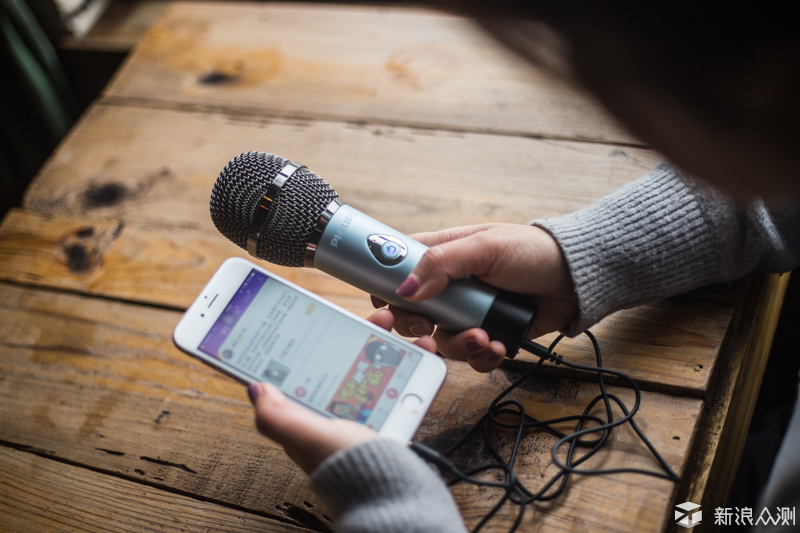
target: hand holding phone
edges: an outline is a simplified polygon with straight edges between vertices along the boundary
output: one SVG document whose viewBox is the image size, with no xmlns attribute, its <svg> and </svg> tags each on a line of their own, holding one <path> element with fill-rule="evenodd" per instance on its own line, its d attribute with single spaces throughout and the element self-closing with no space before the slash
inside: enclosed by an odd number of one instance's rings
<svg viewBox="0 0 800 533">
<path fill-rule="evenodd" d="M 269 382 L 280 390 L 291 402 L 325 417 L 352 420 L 373 429 L 384 436 L 407 442 L 415 433 L 444 379 L 446 368 L 440 358 L 321 298 L 276 276 L 246 260 L 235 258 L 224 263 L 176 327 L 173 339 L 179 348 L 204 362 L 246 384 Z M 383 313 L 382 325 L 391 327 L 391 317 Z M 424 339 L 421 344 L 435 349 L 433 339 Z M 262 392 L 271 388 L 260 387 Z"/>
<path fill-rule="evenodd" d="M 291 402 L 275 387 L 268 383 L 257 383 L 249 385 L 248 392 L 256 411 L 256 425 L 262 434 L 281 445 L 291 459 L 310 475 L 323 460 L 345 448 L 379 436 L 375 431 L 361 424 L 346 419 L 328 419 Z M 384 309 L 373 314 L 368 320 L 389 331 L 393 327 L 394 318 L 390 312 Z M 417 339 L 414 344 L 431 352 L 436 350 L 435 340 L 428 336 Z"/>
</svg>

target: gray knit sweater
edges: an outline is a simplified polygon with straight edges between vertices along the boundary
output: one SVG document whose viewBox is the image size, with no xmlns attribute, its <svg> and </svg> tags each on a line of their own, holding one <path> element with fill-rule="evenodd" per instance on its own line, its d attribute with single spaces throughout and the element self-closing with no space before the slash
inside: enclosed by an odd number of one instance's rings
<svg viewBox="0 0 800 533">
<path fill-rule="evenodd" d="M 579 301 L 579 318 L 570 325 L 567 334 L 576 335 L 595 324 L 610 313 L 685 292 L 704 285 L 732 281 L 754 270 L 786 273 L 800 262 L 800 208 L 792 204 L 767 206 L 761 201 L 740 204 L 684 176 L 663 162 L 650 174 L 582 210 L 562 217 L 533 222 L 552 234 L 561 247 L 572 275 Z"/>
<path fill-rule="evenodd" d="M 800 209 L 793 204 L 767 206 L 760 200 L 742 206 L 680 174 L 663 163 L 650 174 L 586 208 L 566 216 L 533 222 L 553 235 L 561 247 L 574 281 L 579 303 L 579 316 L 568 328 L 567 334 L 576 335 L 611 313 L 709 284 L 731 281 L 755 269 L 776 272 L 789 271 L 800 262 Z M 342 533 L 359 532 L 399 533 L 418 532 L 464 532 L 464 526 L 450 494 L 435 472 L 404 445 L 380 439 L 345 450 L 329 458 L 312 475 L 312 486 L 334 514 L 336 529 Z M 764 505 L 787 507 L 800 506 L 800 410 L 798 406 L 765 495 Z"/>
</svg>

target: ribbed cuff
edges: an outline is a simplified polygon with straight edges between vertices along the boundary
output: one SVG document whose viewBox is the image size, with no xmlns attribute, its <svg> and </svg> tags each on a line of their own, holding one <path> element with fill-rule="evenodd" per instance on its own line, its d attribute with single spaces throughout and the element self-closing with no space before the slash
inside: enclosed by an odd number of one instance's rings
<svg viewBox="0 0 800 533">
<path fill-rule="evenodd" d="M 650 174 L 582 210 L 559 218 L 539 220 L 532 223 L 551 233 L 560 246 L 572 275 L 579 303 L 579 315 L 565 333 L 574 337 L 612 312 L 683 292 L 719 278 L 720 250 L 715 238 L 714 222 L 705 208 L 714 203 L 702 189 L 677 176 L 671 167 L 662 163 Z"/>
<path fill-rule="evenodd" d="M 375 439 L 346 449 L 328 458 L 312 473 L 311 486 L 333 514 L 336 528 L 339 533 L 373 531 L 382 533 L 441 532 L 464 533 L 464 528 L 462 519 L 450 493 L 437 473 L 403 444 L 389 439 Z"/>
</svg>

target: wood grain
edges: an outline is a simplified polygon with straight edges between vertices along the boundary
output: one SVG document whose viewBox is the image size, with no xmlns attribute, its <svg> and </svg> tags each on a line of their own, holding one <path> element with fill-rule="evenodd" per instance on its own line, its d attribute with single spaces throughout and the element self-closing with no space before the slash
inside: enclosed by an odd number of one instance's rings
<svg viewBox="0 0 800 533">
<path fill-rule="evenodd" d="M 84 37 L 78 38 L 67 36 L 61 39 L 59 43 L 60 48 L 98 52 L 113 52 L 128 53 L 149 30 L 170 4 L 170 0 L 126 0 L 121 2 L 112 2 L 106 11 Z"/>
<path fill-rule="evenodd" d="M 743 297 L 747 283 L 742 281 L 730 285 L 704 287 L 681 295 L 646 304 L 610 315 L 591 328 L 600 345 L 604 367 L 620 371 L 636 379 L 639 386 L 667 393 L 704 397 L 716 368 L 718 356 L 734 314 L 736 301 Z M 563 339 L 554 350 L 574 363 L 596 367 L 595 352 L 588 338 L 580 336 L 574 339 Z M 536 340 L 546 347 L 558 336 L 554 332 Z M 538 357 L 523 351 L 516 358 L 525 362 L 538 361 Z M 567 376 L 575 374 L 562 369 Z"/>
<path fill-rule="evenodd" d="M 21 210 L 12 210 L 0 228 L 0 279 L 177 309 L 187 308 L 223 261 L 233 255 L 247 258 L 247 254 L 214 231 L 168 228 L 89 217 L 46 217 Z M 715 368 L 718 353 L 734 310 L 734 300 L 740 289 L 736 285 L 729 287 L 713 287 L 616 313 L 593 328 L 603 351 L 604 365 L 626 372 L 646 388 L 667 393 L 703 397 Z M 362 316 L 367 316 L 374 311 L 367 294 L 316 269 L 296 269 L 263 264 L 270 270 Z M 569 360 L 580 364 L 595 365 L 594 353 L 587 339 L 564 340 L 556 351 Z M 523 364 L 539 360 L 523 351 L 517 358 Z M 575 376 L 575 371 L 553 369 L 558 373 Z M 541 342 L 548 343 L 553 336 L 548 334 Z"/>
<path fill-rule="evenodd" d="M 251 510 L 269 517 L 321 530 L 331 528 L 317 499 L 309 491 L 305 476 L 284 454 L 280 448 L 259 436 L 252 423 L 252 410 L 243 387 L 175 349 L 170 338 L 180 313 L 57 293 L 28 290 L 4 286 L 0 288 L 0 319 L 4 325 L 1 344 L 4 356 L 0 362 L 1 441 L 21 449 L 153 485 Z"/>
<path fill-rule="evenodd" d="M 5 531 L 70 532 L 91 532 L 104 533 L 110 531 L 131 533 L 152 531 L 198 533 L 211 531 L 227 533 L 261 531 L 268 533 L 301 533 L 309 530 L 242 510 L 230 508 L 180 495 L 117 477 L 66 464 L 20 450 L 0 446 L 0 528 Z"/>
<path fill-rule="evenodd" d="M 748 295 L 732 320 L 731 330 L 721 350 L 718 365 L 718 378 L 710 389 L 708 395 L 712 400 L 706 403 L 700 421 L 704 431 L 696 446 L 691 460 L 692 468 L 688 476 L 690 481 L 681 487 L 677 500 L 699 502 L 708 510 L 726 506 L 734 482 L 767 360 L 789 278 L 785 275 L 759 273 L 749 277 L 747 291 Z M 718 524 L 706 528 L 710 531 L 721 530 Z"/>
<path fill-rule="evenodd" d="M 755 277 L 753 291 L 760 295 L 754 299 L 752 314 L 746 318 L 748 327 L 740 329 L 740 338 L 746 336 L 746 340 L 737 346 L 740 353 L 741 365 L 736 376 L 736 381 L 730 394 L 731 401 L 726 415 L 719 446 L 709 473 L 709 483 L 702 500 L 709 508 L 722 501 L 728 501 L 736 478 L 739 463 L 747 438 L 747 433 L 760 391 L 774 336 L 780 316 L 782 306 L 790 275 L 760 273 Z"/>
<path fill-rule="evenodd" d="M 481 222 L 521 222 L 573 212 L 647 173 L 659 158 L 617 127 L 592 101 L 515 59 L 461 18 L 419 9 L 233 2 L 174 2 L 139 46 L 99 102 L 90 108 L 33 181 L 22 209 L 12 210 L 0 226 L 0 436 L 0 520 L 18 530 L 256 529 L 270 531 L 331 530 L 330 519 L 297 467 L 252 428 L 252 410 L 242 387 L 176 350 L 170 337 L 179 315 L 225 257 L 246 255 L 216 232 L 208 213 L 209 192 L 222 166 L 243 150 L 264 150 L 302 162 L 330 182 L 346 202 L 407 234 Z M 729 487 L 772 332 L 784 281 L 754 276 L 729 286 L 709 287 L 612 315 L 595 327 L 606 365 L 629 373 L 645 388 L 638 423 L 670 465 L 685 477 L 680 485 L 636 475 L 573 476 L 564 496 L 526 510 L 522 531 L 661 531 L 674 527 L 672 505 L 689 499 L 711 510 Z M 491 374 L 476 374 L 463 363 L 448 362 L 449 376 L 418 437 L 438 449 L 446 448 L 534 358 L 524 353 Z M 598 391 L 592 376 L 547 365 L 514 395 L 537 418 L 579 413 Z M 365 317 L 373 309 L 363 293 L 314 270 L 276 268 L 277 273 Z M 609 446 L 586 466 L 656 468 L 655 462 L 627 427 L 619 429 Z M 519 476 L 534 489 L 555 471 L 549 457 L 555 437 L 533 432 L 523 439 Z M 457 484 L 452 490 L 469 527 L 496 502 L 497 493 Z M 588 365 L 594 360 L 587 341 L 565 340 L 557 349 L 565 358 Z M 472 466 L 486 458 L 486 448 L 476 442 L 455 460 Z M 514 515 L 506 508 L 485 531 L 507 531 Z M 632 390 L 613 385 L 610 391 L 631 403 Z M 507 454 L 511 437 L 499 433 L 498 445 Z M 164 513 L 148 523 L 147 505 Z M 99 498 L 103 517 L 91 503 Z"/>
<path fill-rule="evenodd" d="M 228 241 L 217 232 L 181 229 L 167 229 L 157 226 L 126 224 L 120 221 L 88 217 L 45 217 L 22 210 L 11 210 L 0 230 L 0 277 L 12 281 L 178 309 L 187 308 L 223 261 L 232 256 L 249 257 L 245 252 Z M 318 270 L 268 266 L 274 272 L 292 281 L 364 316 L 375 311 L 365 293 Z"/>
<path fill-rule="evenodd" d="M 303 5 L 271 3 L 259 5 L 229 2 L 175 2 L 142 40 L 105 94 L 112 97 L 244 110 L 252 114 L 398 124 L 460 130 L 487 131 L 526 135 L 636 143 L 587 98 L 509 54 L 464 19 L 421 9 L 360 6 Z"/>
<path fill-rule="evenodd" d="M 527 223 L 532 218 L 560 215 L 579 209 L 649 172 L 659 158 L 653 151 L 594 144 L 412 129 L 311 121 L 268 120 L 213 112 L 184 112 L 99 105 L 88 112 L 40 172 L 26 194 L 25 207 L 51 215 L 89 214 L 190 228 L 213 229 L 208 207 L 211 188 L 223 167 L 236 155 L 251 150 L 262 150 L 301 162 L 329 182 L 345 202 L 407 234 L 481 222 Z"/>
<path fill-rule="evenodd" d="M 572 476 L 565 494 L 552 502 L 535 504 L 528 508 L 521 526 L 521 531 L 662 531 L 672 516 L 672 497 L 675 487 L 672 482 L 635 474 L 618 474 L 602 476 Z M 456 385 L 460 391 L 455 402 L 435 402 L 417 438 L 435 449 L 444 450 L 465 432 L 467 427 L 485 412 L 485 398 L 497 395 L 522 373 L 502 368 L 487 375 L 478 374 L 463 365 L 449 365 L 447 386 L 442 394 L 449 396 L 448 386 Z M 697 427 L 696 423 L 702 400 L 644 392 L 637 423 L 671 467 L 680 474 L 685 464 L 684 451 L 691 448 Z M 541 420 L 580 413 L 599 392 L 596 384 L 537 374 L 509 397 L 522 403 L 527 413 Z M 615 433 L 613 445 L 585 463 L 585 468 L 639 468 L 659 472 L 657 464 L 629 427 L 625 426 Z M 519 452 L 520 478 L 529 490 L 538 491 L 557 470 L 548 459 L 556 438 L 549 434 L 533 432 L 523 439 Z M 498 492 L 469 485 L 454 485 L 453 492 L 469 527 L 474 526 L 498 499 Z M 486 448 L 478 441 L 469 446 L 469 452 L 456 457 L 460 466 L 467 468 L 493 461 Z M 516 510 L 507 506 L 492 523 L 491 531 L 506 531 L 516 516 Z M 495 443 L 507 458 L 510 451 L 512 435 L 495 435 Z M 610 387 L 609 393 L 619 395 L 629 407 L 633 404 L 633 393 L 628 389 Z M 574 430 L 574 425 L 567 424 L 559 428 Z M 483 478 L 498 481 L 492 473 Z M 591 412 L 599 415 L 603 410 L 596 409 Z M 622 414 L 615 409 L 615 418 Z M 563 449 L 559 455 L 564 460 Z"/>
<path fill-rule="evenodd" d="M 242 386 L 184 355 L 172 346 L 170 335 L 179 314 L 170 310 L 144 309 L 134 305 L 0 284 L 0 321 L 5 325 L 0 342 L 5 356 L 0 361 L 0 440 L 18 449 L 180 493 L 248 509 L 256 513 L 317 529 L 327 527 L 325 512 L 308 489 L 304 475 L 275 447 L 253 429 L 251 409 Z M 463 363 L 449 363 L 449 376 L 419 436 L 433 446 L 446 443 L 505 387 L 514 370 L 499 370 L 489 374 L 476 374 Z M 691 446 L 701 401 L 645 392 L 638 423 L 673 468 L 682 471 Z M 617 481 L 591 477 L 577 478 L 561 505 L 614 507 L 634 482 L 656 527 L 669 512 L 668 497 L 673 488 L 667 481 L 622 477 Z M 533 381 L 516 395 L 528 411 L 542 417 L 581 412 L 597 389 L 593 383 L 546 376 Z M 593 466 L 629 465 L 655 466 L 645 449 L 634 442 L 628 430 L 621 429 Z M 531 484 L 550 472 L 549 453 L 555 438 L 543 435 L 526 440 L 521 473 Z M 487 511 L 493 498 L 458 489 L 455 493 L 469 522 Z M 539 514 L 543 524 L 563 522 L 562 513 L 551 514 L 546 506 Z M 609 391 L 631 402 L 630 391 L 613 387 Z M 509 525 L 505 517 L 489 530 L 504 531 Z"/>
</svg>

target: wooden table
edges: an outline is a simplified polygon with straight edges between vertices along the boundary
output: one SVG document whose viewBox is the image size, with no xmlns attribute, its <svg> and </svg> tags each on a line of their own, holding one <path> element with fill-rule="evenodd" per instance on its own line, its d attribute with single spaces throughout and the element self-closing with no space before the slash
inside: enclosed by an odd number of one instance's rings
<svg viewBox="0 0 800 533">
<path fill-rule="evenodd" d="M 209 192 L 220 169 L 240 151 L 263 150 L 300 161 L 329 181 L 346 202 L 406 233 L 488 221 L 522 222 L 575 211 L 649 171 L 659 157 L 620 129 L 589 100 L 514 59 L 462 19 L 422 10 L 342 6 L 204 3 L 174 3 L 141 42 L 106 91 L 85 114 L 32 183 L 22 208 L 9 212 L 0 229 L 0 529 L 12 531 L 328 531 L 331 521 L 302 474 L 277 447 L 257 434 L 244 388 L 177 351 L 170 335 L 182 312 L 224 258 L 245 254 L 216 232 L 208 214 Z M 573 477 L 565 494 L 554 502 L 532 507 L 525 516 L 523 531 L 659 531 L 673 527 L 673 505 L 687 500 L 704 504 L 707 525 L 728 497 L 787 277 L 754 276 L 728 286 L 707 288 L 611 316 L 594 328 L 609 367 L 630 373 L 644 389 L 638 423 L 683 480 L 680 484 L 634 475 Z M 522 353 L 515 362 L 485 376 L 450 362 L 448 380 L 417 437 L 435 445 L 451 441 L 535 357 Z M 597 390 L 593 377 L 546 365 L 541 376 L 516 395 L 538 417 L 579 413 Z M 364 294 L 318 271 L 267 267 L 363 316 L 373 311 Z M 657 468 L 655 462 L 625 427 L 589 466 Z M 533 487 L 554 471 L 549 455 L 554 437 L 535 433 L 524 440 L 520 476 Z M 468 525 L 474 525 L 498 495 L 459 484 L 452 490 Z M 587 341 L 566 340 L 559 353 L 582 364 L 593 361 Z M 514 515 L 509 509 L 492 522 L 488 531 L 505 531 Z M 632 392 L 617 383 L 612 391 L 628 401 Z"/>
</svg>

